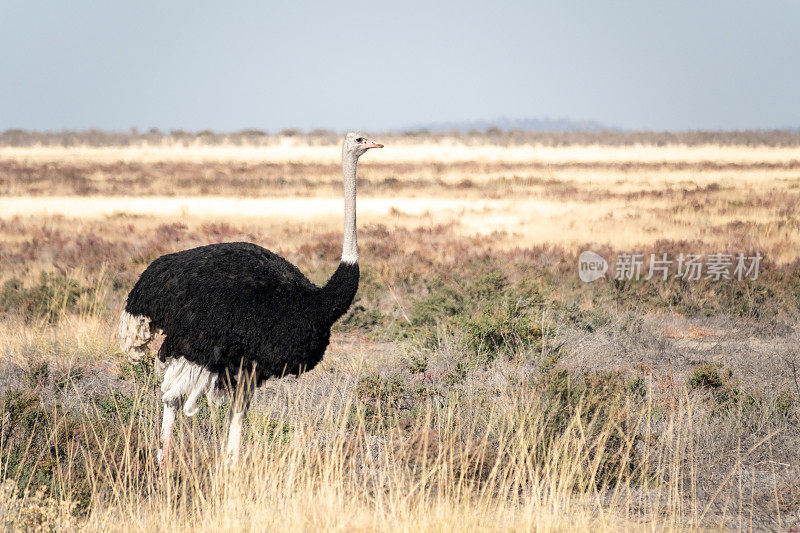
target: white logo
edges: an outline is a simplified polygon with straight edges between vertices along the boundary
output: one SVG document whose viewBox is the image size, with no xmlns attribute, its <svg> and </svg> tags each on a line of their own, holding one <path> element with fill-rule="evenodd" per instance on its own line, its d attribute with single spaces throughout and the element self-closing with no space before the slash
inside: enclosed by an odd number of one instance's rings
<svg viewBox="0 0 800 533">
<path fill-rule="evenodd" d="M 591 251 L 584 251 L 579 255 L 578 262 L 578 272 L 581 280 L 588 283 L 604 277 L 608 269 L 608 264 L 604 258 L 596 253 Z"/>
</svg>

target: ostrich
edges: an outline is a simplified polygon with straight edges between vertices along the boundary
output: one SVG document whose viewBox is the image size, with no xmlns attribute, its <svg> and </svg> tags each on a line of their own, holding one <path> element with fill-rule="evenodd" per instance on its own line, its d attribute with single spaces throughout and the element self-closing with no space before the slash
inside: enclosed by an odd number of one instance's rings
<svg viewBox="0 0 800 533">
<path fill-rule="evenodd" d="M 141 360 L 146 354 L 148 345 L 157 333 L 164 333 L 164 339 L 157 356 L 164 373 L 161 387 L 163 410 L 159 464 L 163 473 L 177 410 L 182 407 L 185 416 L 193 416 L 198 410 L 196 403 L 201 394 L 205 394 L 210 404 L 218 406 L 227 398 L 226 390 L 236 391 L 230 410 L 227 457 L 232 464 L 238 459 L 243 419 L 255 388 L 271 377 L 296 375 L 314 368 L 321 359 L 329 343 L 331 326 L 347 311 L 357 291 L 359 275 L 356 222 L 356 173 L 358 158 L 370 149 L 384 146 L 353 132 L 345 135 L 342 152 L 342 164 L 344 191 L 344 232 L 341 262 L 324 287 L 317 287 L 295 266 L 280 256 L 255 244 L 243 242 L 212 244 L 161 256 L 152 262 L 142 274 L 129 294 L 119 325 L 120 345 L 133 361 Z"/>
</svg>

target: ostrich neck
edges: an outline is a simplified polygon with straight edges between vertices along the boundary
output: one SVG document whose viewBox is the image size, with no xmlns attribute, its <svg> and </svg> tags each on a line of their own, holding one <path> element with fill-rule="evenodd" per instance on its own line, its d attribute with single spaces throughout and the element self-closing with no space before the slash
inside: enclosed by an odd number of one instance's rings
<svg viewBox="0 0 800 533">
<path fill-rule="evenodd" d="M 330 326 L 344 314 L 352 303 L 358 288 L 359 276 L 358 255 L 356 225 L 356 177 L 357 157 L 345 153 L 342 160 L 344 191 L 344 226 L 343 245 L 341 261 L 337 269 L 325 285 L 319 291 L 315 304 L 315 313 L 325 325 Z"/>
<path fill-rule="evenodd" d="M 343 244 L 341 262 L 355 265 L 358 261 L 358 252 L 356 222 L 356 175 L 358 158 L 350 154 L 343 154 L 342 164 L 344 195 L 344 223 Z"/>
</svg>

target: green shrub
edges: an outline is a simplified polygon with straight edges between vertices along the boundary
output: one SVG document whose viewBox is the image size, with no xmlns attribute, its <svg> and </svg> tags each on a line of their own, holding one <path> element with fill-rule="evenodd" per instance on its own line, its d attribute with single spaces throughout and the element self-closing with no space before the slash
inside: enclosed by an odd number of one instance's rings
<svg viewBox="0 0 800 533">
<path fill-rule="evenodd" d="M 729 407 L 740 404 L 746 407 L 752 405 L 756 398 L 749 394 L 743 395 L 737 384 L 732 380 L 733 374 L 730 369 L 725 369 L 721 363 L 707 363 L 696 369 L 688 379 L 687 386 L 689 390 L 704 390 L 710 392 L 715 405 L 715 410 L 719 412 L 727 410 Z"/>
<path fill-rule="evenodd" d="M 99 301 L 96 288 L 83 286 L 77 281 L 62 274 L 42 271 L 40 275 L 38 284 L 32 287 L 25 287 L 17 278 L 11 278 L 5 281 L 0 292 L 0 313 L 19 313 L 27 320 L 42 318 L 52 322 L 57 321 L 63 312 L 87 312 L 97 308 Z"/>
<path fill-rule="evenodd" d="M 728 369 L 723 375 L 719 371 L 723 369 L 723 365 L 719 363 L 707 363 L 696 369 L 690 377 L 687 383 L 690 390 L 701 388 L 713 390 L 722 387 L 732 377 L 732 372 Z"/>
<path fill-rule="evenodd" d="M 394 427 L 400 424 L 408 422 L 412 417 L 412 412 L 418 407 L 420 390 L 416 390 L 408 386 L 401 378 L 396 376 L 387 378 L 377 375 L 371 375 L 360 379 L 355 388 L 355 396 L 361 402 L 354 409 L 362 409 L 367 431 L 376 432 Z M 359 419 L 356 415 L 353 419 Z"/>
<path fill-rule="evenodd" d="M 775 400 L 775 407 L 778 415 L 784 418 L 792 418 L 796 416 L 797 401 L 795 395 L 790 391 L 784 390 L 779 393 Z"/>
<path fill-rule="evenodd" d="M 2 403 L 4 420 L 2 425 L 3 431 L 3 440 L 7 439 L 9 435 L 15 427 L 19 425 L 23 417 L 32 409 L 36 408 L 39 404 L 39 398 L 29 392 L 25 392 L 13 390 L 9 390 L 4 394 Z"/>
<path fill-rule="evenodd" d="M 122 378 L 131 380 L 141 387 L 148 387 L 157 381 L 155 369 L 155 357 L 145 357 L 136 363 L 131 361 L 126 358 L 120 364 L 120 373 Z"/>
<path fill-rule="evenodd" d="M 449 279 L 438 277 L 429 282 L 427 295 L 413 302 L 408 322 L 404 324 L 400 334 L 418 344 L 421 349 L 433 349 L 436 345 L 440 331 L 450 334 L 457 334 L 465 340 L 465 348 L 471 360 L 478 362 L 487 362 L 502 354 L 508 355 L 522 349 L 537 352 L 541 350 L 542 326 L 542 296 L 532 282 L 519 282 L 512 285 L 501 271 L 494 269 L 470 279 L 455 277 Z"/>
<path fill-rule="evenodd" d="M 122 422 L 127 423 L 130 419 L 133 413 L 135 402 L 135 398 L 117 391 L 96 398 L 95 403 L 101 417 L 107 419 L 112 417 Z"/>
<path fill-rule="evenodd" d="M 532 317 L 518 309 L 515 302 L 508 301 L 504 307 L 489 309 L 484 309 L 480 316 L 461 319 L 456 322 L 466 334 L 469 348 L 476 354 L 482 352 L 488 355 L 489 360 L 493 359 L 495 354 L 508 352 L 522 346 L 527 346 L 538 352 L 541 350 L 541 344 L 542 332 L 541 325 L 533 322 L 539 317 Z"/>
<path fill-rule="evenodd" d="M 400 407 L 403 402 L 408 396 L 408 391 L 403 380 L 398 377 L 386 378 L 376 375 L 362 378 L 356 385 L 355 392 L 356 397 L 363 400 L 380 402 L 387 407 L 394 408 Z"/>
<path fill-rule="evenodd" d="M 26 374 L 29 386 L 35 388 L 45 385 L 50 375 L 50 371 L 49 364 L 45 361 L 32 361 L 29 365 Z"/>
<path fill-rule="evenodd" d="M 413 303 L 411 312 L 409 316 L 410 326 L 417 328 L 430 328 L 434 326 L 440 321 L 459 314 L 463 312 L 465 308 L 464 296 L 457 285 L 447 284 L 440 278 L 436 278 L 428 287 L 429 295 L 424 298 Z"/>
<path fill-rule="evenodd" d="M 406 365 L 409 371 L 413 374 L 420 374 L 425 372 L 428 370 L 429 364 L 427 355 L 423 352 L 415 352 L 410 355 L 407 359 Z"/>
</svg>

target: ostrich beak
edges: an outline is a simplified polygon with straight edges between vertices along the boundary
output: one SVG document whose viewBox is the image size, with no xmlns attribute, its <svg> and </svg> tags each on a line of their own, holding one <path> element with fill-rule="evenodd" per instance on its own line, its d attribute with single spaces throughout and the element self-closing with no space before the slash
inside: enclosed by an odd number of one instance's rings
<svg viewBox="0 0 800 533">
<path fill-rule="evenodd" d="M 368 148 L 383 148 L 384 146 L 383 144 L 379 144 L 373 141 L 369 141 L 365 143 L 365 146 Z"/>
</svg>

